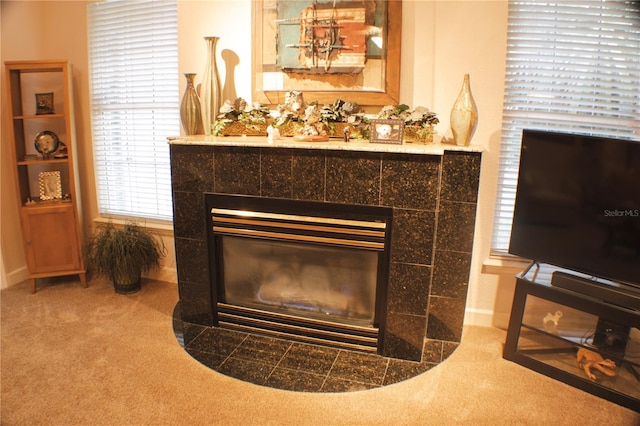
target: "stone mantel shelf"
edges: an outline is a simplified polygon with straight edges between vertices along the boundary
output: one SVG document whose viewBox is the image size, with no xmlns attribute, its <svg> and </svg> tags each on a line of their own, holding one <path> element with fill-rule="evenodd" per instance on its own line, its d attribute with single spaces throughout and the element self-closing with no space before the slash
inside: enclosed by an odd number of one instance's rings
<svg viewBox="0 0 640 426">
<path fill-rule="evenodd" d="M 346 142 L 336 139 L 325 142 L 311 142 L 297 141 L 290 137 L 284 137 L 277 140 L 269 141 L 267 137 L 255 136 L 225 136 L 221 137 L 209 136 L 182 136 L 168 138 L 169 144 L 178 145 L 228 146 L 249 147 L 283 148 L 353 151 L 370 152 L 416 154 L 431 155 L 443 155 L 445 151 L 474 152 L 483 152 L 484 148 L 480 145 L 460 146 L 440 143 L 422 144 L 411 143 L 395 144 L 371 143 L 367 141 L 356 141 Z"/>
</svg>

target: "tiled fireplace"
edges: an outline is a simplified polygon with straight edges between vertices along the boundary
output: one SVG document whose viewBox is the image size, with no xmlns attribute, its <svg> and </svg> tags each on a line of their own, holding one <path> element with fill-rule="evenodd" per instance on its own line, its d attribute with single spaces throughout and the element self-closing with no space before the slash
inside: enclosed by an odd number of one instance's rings
<svg viewBox="0 0 640 426">
<path fill-rule="evenodd" d="M 205 211 L 206 194 L 248 196 L 253 199 L 276 200 L 280 203 L 311 202 L 326 205 L 340 205 L 386 207 L 392 214 L 387 286 L 384 302 L 384 343 L 377 346 L 381 356 L 412 361 L 422 361 L 425 342 L 458 344 L 461 337 L 474 232 L 481 153 L 476 149 L 431 145 L 382 145 L 336 142 L 309 144 L 285 140 L 269 143 L 263 138 L 240 138 L 186 137 L 170 139 L 174 214 L 174 229 L 182 322 L 212 327 L 217 320 L 215 267 L 209 256 L 211 218 Z"/>
</svg>

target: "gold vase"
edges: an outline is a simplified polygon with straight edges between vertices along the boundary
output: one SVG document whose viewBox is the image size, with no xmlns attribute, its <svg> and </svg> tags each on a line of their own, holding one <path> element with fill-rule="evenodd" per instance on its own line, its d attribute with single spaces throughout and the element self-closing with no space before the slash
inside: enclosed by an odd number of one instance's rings
<svg viewBox="0 0 640 426">
<path fill-rule="evenodd" d="M 450 118 L 450 124 L 456 145 L 461 146 L 468 146 L 477 126 L 477 108 L 471 92 L 469 74 L 465 74 L 462 88 L 452 108 Z"/>
<path fill-rule="evenodd" d="M 200 99 L 195 89 L 194 83 L 195 73 L 184 73 L 187 81 L 187 86 L 181 102 L 180 111 L 181 124 L 186 135 L 199 135 L 203 134 L 203 123 L 201 111 Z"/>
<path fill-rule="evenodd" d="M 217 67 L 216 48 L 219 37 L 204 37 L 207 44 L 208 56 L 201 86 L 201 91 L 200 96 L 204 130 L 204 135 L 211 135 L 212 127 L 218 115 L 221 104 L 221 86 Z"/>
</svg>

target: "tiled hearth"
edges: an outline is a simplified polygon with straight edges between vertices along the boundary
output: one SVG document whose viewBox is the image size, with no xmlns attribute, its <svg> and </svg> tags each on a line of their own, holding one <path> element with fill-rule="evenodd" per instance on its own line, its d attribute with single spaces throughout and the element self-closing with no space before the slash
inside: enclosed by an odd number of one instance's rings
<svg viewBox="0 0 640 426">
<path fill-rule="evenodd" d="M 174 328 L 178 339 L 192 357 L 209 368 L 222 374 L 259 385 L 280 389 L 303 392 L 345 392 L 371 389 L 403 381 L 425 372 L 445 359 L 455 350 L 458 344 L 432 341 L 425 342 L 423 358 L 423 362 L 414 362 L 384 357 L 377 355 L 289 341 L 213 327 L 207 327 L 183 322 L 180 317 L 178 305 L 175 315 Z"/>
<path fill-rule="evenodd" d="M 204 193 L 239 194 L 272 198 L 393 207 L 393 230 L 384 351 L 378 358 L 390 364 L 409 361 L 438 363 L 444 359 L 430 360 L 424 344 L 441 349 L 454 347 L 460 342 L 466 298 L 474 230 L 481 155 L 477 150 L 420 148 L 415 146 L 381 147 L 368 144 L 352 145 L 337 142 L 317 145 L 267 144 L 264 140 L 192 137 L 171 140 L 172 185 L 174 204 L 174 230 L 179 284 L 181 317 L 188 327 L 205 327 L 203 336 L 220 332 L 213 329 L 212 300 L 205 217 L 203 213 Z M 208 353 L 199 345 L 196 351 Z M 197 338 L 190 344 L 200 345 Z"/>
</svg>

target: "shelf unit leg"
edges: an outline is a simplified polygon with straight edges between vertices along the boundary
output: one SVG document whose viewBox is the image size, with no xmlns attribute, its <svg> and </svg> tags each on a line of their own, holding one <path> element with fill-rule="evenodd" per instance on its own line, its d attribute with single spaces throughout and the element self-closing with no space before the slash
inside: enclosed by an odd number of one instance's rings
<svg viewBox="0 0 640 426">
<path fill-rule="evenodd" d="M 36 292 L 36 279 L 34 278 L 30 278 L 29 281 L 30 290 L 32 294 L 35 294 Z"/>
<path fill-rule="evenodd" d="M 85 288 L 87 288 L 88 287 L 86 277 L 86 273 L 80 273 L 79 276 L 81 283 L 81 285 Z"/>
</svg>

